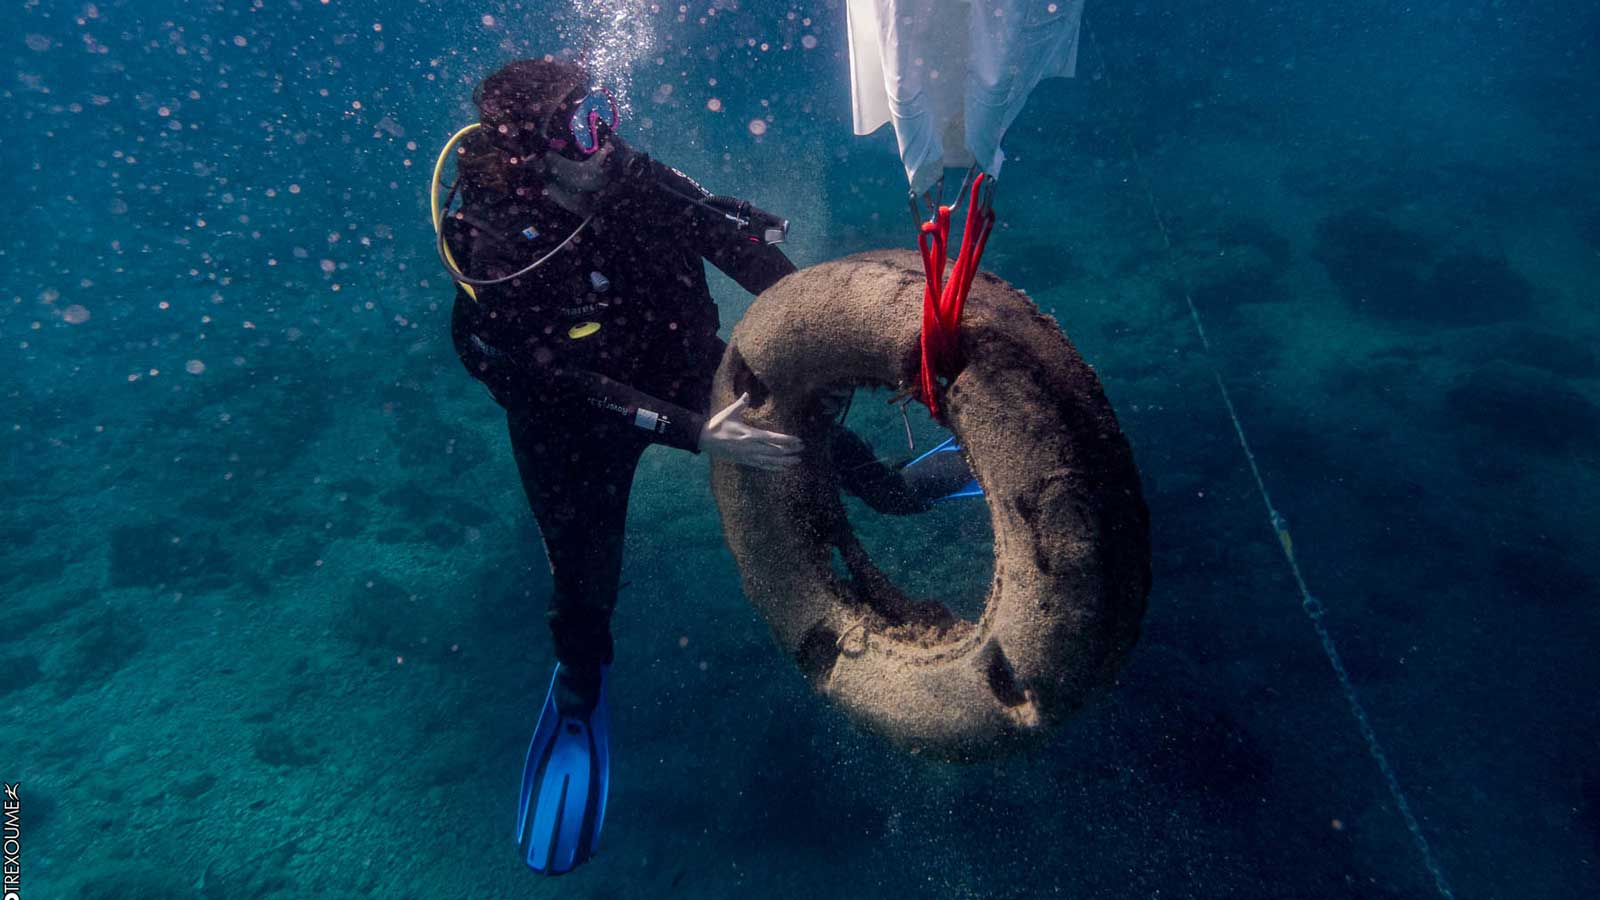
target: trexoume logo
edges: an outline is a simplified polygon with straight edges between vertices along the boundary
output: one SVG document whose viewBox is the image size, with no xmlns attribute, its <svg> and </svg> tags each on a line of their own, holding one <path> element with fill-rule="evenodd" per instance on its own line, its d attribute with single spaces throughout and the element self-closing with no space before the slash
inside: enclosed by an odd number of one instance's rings
<svg viewBox="0 0 1600 900">
<path fill-rule="evenodd" d="M 20 784 L 3 784 L 4 797 L 0 804 L 3 814 L 3 865 L 0 869 L 0 883 L 4 889 L 3 900 L 20 900 Z"/>
</svg>

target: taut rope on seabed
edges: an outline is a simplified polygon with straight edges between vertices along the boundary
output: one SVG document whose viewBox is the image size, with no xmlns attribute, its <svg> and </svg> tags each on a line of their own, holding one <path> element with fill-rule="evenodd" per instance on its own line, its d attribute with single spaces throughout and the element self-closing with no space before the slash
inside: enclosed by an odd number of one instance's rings
<svg viewBox="0 0 1600 900">
<path fill-rule="evenodd" d="M 1200 340 L 1226 410 L 1287 563 L 1301 596 L 1301 605 L 1316 634 L 1348 704 L 1359 731 L 1416 846 L 1440 896 L 1452 900 L 1455 896 L 1442 866 L 1427 839 L 1355 687 L 1324 619 L 1325 606 L 1311 593 L 1296 558 L 1286 520 L 1275 507 L 1229 391 L 1216 364 L 1212 348 L 1186 277 L 1179 271 L 1179 278 L 1190 317 Z M 1175 254 L 1172 239 L 1125 116 L 1117 115 L 1132 161 L 1170 260 Z M 1096 57 L 1101 77 L 1110 87 L 1109 70 L 1097 39 L 1086 17 L 1082 26 Z"/>
</svg>

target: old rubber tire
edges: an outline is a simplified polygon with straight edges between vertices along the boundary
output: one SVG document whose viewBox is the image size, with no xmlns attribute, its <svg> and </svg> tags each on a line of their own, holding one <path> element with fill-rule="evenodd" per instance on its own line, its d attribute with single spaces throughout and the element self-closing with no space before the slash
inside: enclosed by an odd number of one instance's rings
<svg viewBox="0 0 1600 900">
<path fill-rule="evenodd" d="M 907 598 L 875 567 L 851 530 L 828 457 L 823 396 L 843 385 L 906 387 L 916 383 L 924 276 L 919 256 L 904 250 L 863 253 L 796 272 L 759 296 L 736 328 L 713 385 L 712 410 L 750 392 L 748 422 L 808 439 L 802 464 L 780 474 L 716 461 L 712 470 L 713 489 L 746 594 L 814 687 L 863 725 L 908 750 L 951 759 L 983 758 L 1013 749 L 1069 716 L 1110 681 L 1137 639 L 1150 585 L 1148 517 L 1131 451 L 1096 377 L 1055 324 L 1022 293 L 984 272 L 973 283 L 962 323 L 961 351 L 967 361 L 943 394 L 945 415 L 986 495 L 995 538 L 994 578 L 980 620 L 961 621 L 940 604 Z"/>
</svg>

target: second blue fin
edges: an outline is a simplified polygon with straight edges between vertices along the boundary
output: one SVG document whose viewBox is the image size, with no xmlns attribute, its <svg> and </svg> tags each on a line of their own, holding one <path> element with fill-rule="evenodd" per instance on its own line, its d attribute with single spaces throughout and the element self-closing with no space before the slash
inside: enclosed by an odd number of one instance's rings
<svg viewBox="0 0 1600 900">
<path fill-rule="evenodd" d="M 967 465 L 959 444 L 952 436 L 902 466 L 902 475 L 912 492 L 932 502 L 968 497 L 983 497 L 984 492 Z"/>
<path fill-rule="evenodd" d="M 563 711 L 557 704 L 564 669 L 558 664 L 526 757 L 520 792 L 517 837 L 522 858 L 531 869 L 549 875 L 565 874 L 590 858 L 597 849 L 604 818 L 609 785 L 609 730 L 606 697 L 607 666 L 601 668 L 597 695 L 587 709 Z"/>
</svg>

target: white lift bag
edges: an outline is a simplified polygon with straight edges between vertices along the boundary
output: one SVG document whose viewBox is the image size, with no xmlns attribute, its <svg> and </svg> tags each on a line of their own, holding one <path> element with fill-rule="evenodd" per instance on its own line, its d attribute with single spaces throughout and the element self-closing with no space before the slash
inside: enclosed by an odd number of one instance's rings
<svg viewBox="0 0 1600 900">
<path fill-rule="evenodd" d="M 966 169 L 976 162 L 985 173 L 997 177 L 1005 157 L 1000 147 L 1004 133 L 1019 113 L 1033 87 L 1043 78 L 1074 75 L 1084 0 L 847 0 L 854 132 L 859 135 L 869 134 L 888 122 L 894 125 L 902 160 L 913 192 L 921 193 L 937 181 L 946 167 Z"/>
</svg>

